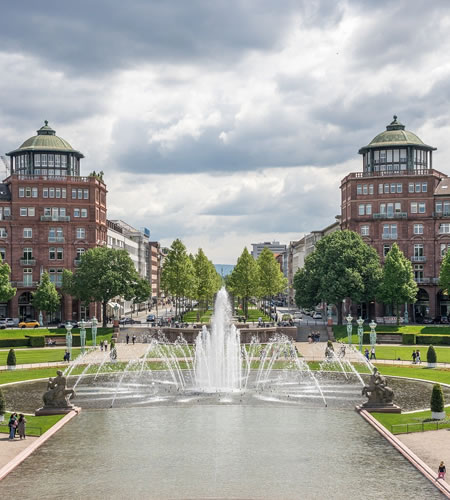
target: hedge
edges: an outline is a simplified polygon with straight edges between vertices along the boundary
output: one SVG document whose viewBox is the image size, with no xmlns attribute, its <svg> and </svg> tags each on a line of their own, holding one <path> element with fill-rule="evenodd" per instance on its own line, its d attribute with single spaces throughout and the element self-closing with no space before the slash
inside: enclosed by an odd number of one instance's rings
<svg viewBox="0 0 450 500">
<path fill-rule="evenodd" d="M 10 339 L 0 339 L 0 348 L 5 347 L 25 347 L 29 346 L 29 339 L 27 338 L 12 338 L 14 339 L 8 338 Z"/>
<path fill-rule="evenodd" d="M 39 337 L 29 337 L 29 343 L 30 347 L 45 347 L 45 337 L 41 336 Z"/>
<path fill-rule="evenodd" d="M 445 335 L 416 335 L 416 343 L 419 344 L 423 344 L 427 345 L 431 344 L 436 345 L 450 345 L 450 337 Z"/>
<path fill-rule="evenodd" d="M 404 333 L 402 339 L 402 343 L 408 345 L 415 345 L 417 337 L 416 334 L 412 333 Z"/>
</svg>

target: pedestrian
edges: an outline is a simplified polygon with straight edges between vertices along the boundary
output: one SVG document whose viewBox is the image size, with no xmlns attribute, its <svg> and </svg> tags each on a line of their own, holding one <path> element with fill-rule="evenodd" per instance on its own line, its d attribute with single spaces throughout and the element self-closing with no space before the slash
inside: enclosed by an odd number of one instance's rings
<svg viewBox="0 0 450 500">
<path fill-rule="evenodd" d="M 445 479 L 446 468 L 444 462 L 445 461 L 441 461 L 441 462 L 438 468 L 438 475 L 437 479 Z"/>
<path fill-rule="evenodd" d="M 417 348 L 416 355 L 416 363 L 419 364 L 421 363 L 420 352 Z"/>
<path fill-rule="evenodd" d="M 375 347 L 372 347 L 370 357 L 370 359 L 376 359 Z"/>
<path fill-rule="evenodd" d="M 20 440 L 25 439 L 26 439 L 26 425 L 27 421 L 22 413 L 19 416 L 17 428 L 20 439 Z"/>
<path fill-rule="evenodd" d="M 102 350 L 103 352 L 104 343 L 103 339 L 100 343 L 101 352 Z"/>
<path fill-rule="evenodd" d="M 129 344 L 129 337 L 130 339 L 128 332 L 126 335 L 126 344 Z"/>
<path fill-rule="evenodd" d="M 414 349 L 412 355 L 413 364 L 417 363 L 416 362 L 416 352 Z"/>
<path fill-rule="evenodd" d="M 11 414 L 8 424 L 10 432 L 9 435 L 9 439 L 12 440 L 14 439 L 17 426 L 17 412 L 16 414 L 15 412 Z"/>
<path fill-rule="evenodd" d="M 108 349 L 108 344 L 107 340 L 104 340 L 104 350 L 107 351 Z"/>
<path fill-rule="evenodd" d="M 366 346 L 364 353 L 365 356 L 368 361 L 369 359 L 369 351 L 367 347 Z"/>
<path fill-rule="evenodd" d="M 132 340 L 133 345 L 135 345 L 136 337 L 136 335 L 133 335 Z"/>
</svg>

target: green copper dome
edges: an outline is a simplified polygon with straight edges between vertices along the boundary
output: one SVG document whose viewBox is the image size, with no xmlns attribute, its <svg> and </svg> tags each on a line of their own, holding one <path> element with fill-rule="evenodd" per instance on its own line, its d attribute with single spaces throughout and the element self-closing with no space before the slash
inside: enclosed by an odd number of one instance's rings
<svg viewBox="0 0 450 500">
<path fill-rule="evenodd" d="M 377 135 L 368 145 L 360 149 L 359 153 L 363 153 L 371 149 L 378 148 L 416 146 L 422 149 L 435 150 L 436 148 L 425 144 L 417 135 L 412 132 L 405 130 L 405 126 L 397 120 L 397 116 L 394 115 L 393 120 L 386 128 L 386 130 Z"/>
<path fill-rule="evenodd" d="M 41 151 L 46 152 L 70 152 L 81 158 L 84 156 L 78 151 L 73 149 L 71 145 L 64 139 L 56 135 L 55 130 L 50 127 L 47 120 L 44 121 L 45 125 L 40 128 L 37 132 L 37 135 L 28 139 L 17 149 L 8 153 L 8 155 L 27 151 L 33 151 L 37 152 Z"/>
</svg>

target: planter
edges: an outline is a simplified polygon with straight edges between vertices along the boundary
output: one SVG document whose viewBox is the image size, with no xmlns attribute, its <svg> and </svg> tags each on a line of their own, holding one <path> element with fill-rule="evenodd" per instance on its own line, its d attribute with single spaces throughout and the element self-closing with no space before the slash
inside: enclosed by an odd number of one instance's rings
<svg viewBox="0 0 450 500">
<path fill-rule="evenodd" d="M 439 412 L 433 412 L 432 410 L 432 419 L 437 420 L 442 420 L 446 417 L 446 413 L 445 411 Z"/>
<path fill-rule="evenodd" d="M 432 363 L 428 362 L 427 365 L 428 368 L 434 368 L 436 367 L 436 363 Z"/>
<path fill-rule="evenodd" d="M 16 365 L 8 365 L 8 370 L 14 370 L 16 369 Z"/>
</svg>

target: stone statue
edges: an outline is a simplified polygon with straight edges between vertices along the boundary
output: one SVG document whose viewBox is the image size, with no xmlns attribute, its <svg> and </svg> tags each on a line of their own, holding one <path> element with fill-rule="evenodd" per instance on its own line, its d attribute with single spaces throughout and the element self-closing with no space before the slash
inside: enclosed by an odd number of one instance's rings
<svg viewBox="0 0 450 500">
<path fill-rule="evenodd" d="M 72 406 L 69 402 L 69 399 L 75 396 L 75 393 L 73 389 L 67 389 L 66 386 L 67 382 L 61 370 L 57 370 L 57 377 L 53 378 L 49 378 L 47 389 L 43 396 L 44 407 L 61 408 L 72 408 Z"/>
<path fill-rule="evenodd" d="M 368 397 L 368 401 L 362 406 L 388 405 L 392 404 L 394 393 L 392 389 L 388 386 L 385 378 L 381 375 L 376 367 L 375 367 L 369 381 L 369 384 L 365 386 L 362 390 L 362 395 L 366 395 Z"/>
</svg>

